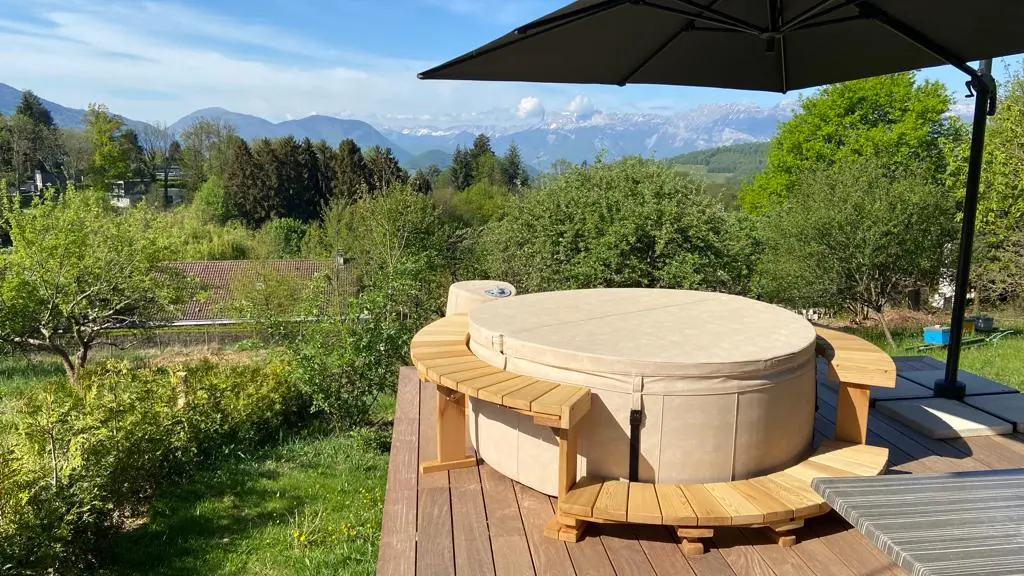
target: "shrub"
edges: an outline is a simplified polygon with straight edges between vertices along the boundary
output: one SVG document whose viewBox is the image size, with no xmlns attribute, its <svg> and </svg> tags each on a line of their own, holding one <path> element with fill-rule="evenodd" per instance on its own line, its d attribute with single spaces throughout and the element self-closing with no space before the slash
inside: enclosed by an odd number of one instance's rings
<svg viewBox="0 0 1024 576">
<path fill-rule="evenodd" d="M 16 573 L 44 572 L 68 573 L 93 567 L 107 535 L 142 514 L 155 491 L 182 478 L 209 460 L 263 443 L 298 421 L 308 408 L 287 374 L 287 365 L 273 357 L 264 364 L 216 365 L 209 361 L 168 368 L 139 368 L 120 361 L 86 373 L 76 388 L 58 379 L 30 391 L 0 423 L 0 565 Z"/>
<path fill-rule="evenodd" d="M 268 221 L 259 231 L 256 236 L 255 241 L 258 257 L 266 259 L 289 259 L 298 257 L 302 250 L 302 243 L 308 228 L 300 221 L 290 218 L 281 218 Z"/>
<path fill-rule="evenodd" d="M 704 192 L 700 181 L 655 161 L 631 158 L 609 164 L 600 163 L 590 167 L 574 166 L 524 194 L 507 212 L 505 218 L 488 226 L 476 243 L 488 275 L 515 283 L 523 292 L 598 287 L 651 287 L 704 289 L 737 292 L 745 291 L 752 266 L 751 243 L 743 222 Z"/>
</svg>

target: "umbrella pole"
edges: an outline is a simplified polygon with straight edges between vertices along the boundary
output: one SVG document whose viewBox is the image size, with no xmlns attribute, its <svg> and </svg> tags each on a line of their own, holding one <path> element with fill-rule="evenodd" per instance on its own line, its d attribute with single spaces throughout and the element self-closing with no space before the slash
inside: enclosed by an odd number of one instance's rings
<svg viewBox="0 0 1024 576">
<path fill-rule="evenodd" d="M 950 341 L 947 350 L 947 356 L 944 377 L 936 381 L 934 387 L 934 396 L 962 400 L 966 393 L 966 385 L 958 379 L 959 365 L 971 261 L 981 172 L 984 152 L 984 143 L 988 116 L 991 111 L 992 93 L 993 87 L 976 77 L 970 82 L 976 92 L 971 144 L 967 176 L 959 250 L 959 257 L 956 271 L 954 295 L 952 309 Z M 991 66 L 991 59 L 982 62 L 979 72 L 981 76 L 987 75 Z"/>
</svg>

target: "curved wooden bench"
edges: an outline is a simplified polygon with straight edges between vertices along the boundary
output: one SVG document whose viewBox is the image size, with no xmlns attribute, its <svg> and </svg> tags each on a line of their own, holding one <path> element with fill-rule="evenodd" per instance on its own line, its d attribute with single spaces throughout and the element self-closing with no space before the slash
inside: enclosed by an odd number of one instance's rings
<svg viewBox="0 0 1024 576">
<path fill-rule="evenodd" d="M 423 473 L 477 464 L 474 457 L 465 455 L 466 416 L 465 397 L 479 398 L 534 417 L 537 423 L 555 428 L 560 445 L 558 513 L 545 528 L 545 535 L 567 541 L 578 541 L 587 523 L 633 523 L 675 526 L 689 554 L 703 553 L 699 539 L 712 536 L 715 526 L 770 527 L 781 545 L 791 545 L 796 539 L 784 533 L 803 525 L 804 520 L 830 511 L 827 503 L 809 486 L 815 477 L 874 476 L 885 472 L 888 449 L 865 445 L 870 387 L 895 387 L 896 370 L 892 359 L 879 348 L 855 336 L 817 326 L 817 353 L 827 361 L 829 377 L 840 383 L 835 441 L 826 441 L 809 458 L 785 470 L 760 477 L 736 481 L 699 484 L 660 484 L 585 477 L 576 482 L 576 425 L 590 408 L 590 389 L 540 380 L 501 370 L 478 359 L 469 349 L 467 315 L 455 315 L 436 321 L 420 331 L 412 340 L 409 352 L 421 378 L 438 385 L 438 461 L 421 464 Z"/>
<path fill-rule="evenodd" d="M 437 432 L 438 460 L 421 465 L 421 473 L 448 470 L 477 464 L 475 457 L 465 454 L 466 417 L 465 398 L 471 397 L 494 403 L 532 417 L 537 424 L 554 428 L 559 438 L 560 450 L 565 461 L 572 460 L 571 464 L 562 465 L 563 473 L 575 479 L 575 425 L 590 409 L 591 393 L 589 388 L 556 383 L 515 374 L 492 366 L 478 359 L 468 348 L 468 316 L 462 314 L 445 317 L 421 329 L 413 338 L 410 345 L 410 357 L 421 379 L 438 385 Z M 559 483 L 567 489 L 572 485 L 566 481 Z"/>
</svg>

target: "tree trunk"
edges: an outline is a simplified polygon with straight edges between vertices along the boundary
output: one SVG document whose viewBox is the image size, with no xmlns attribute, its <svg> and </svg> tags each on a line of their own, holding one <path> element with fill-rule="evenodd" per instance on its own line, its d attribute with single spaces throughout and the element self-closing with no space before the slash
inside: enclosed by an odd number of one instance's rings
<svg viewBox="0 0 1024 576">
<path fill-rule="evenodd" d="M 880 309 L 876 311 L 878 319 L 886 337 L 886 339 L 890 348 L 895 349 L 896 346 L 885 315 L 884 309 Z"/>
<path fill-rule="evenodd" d="M 75 364 L 68 353 L 62 350 L 57 350 L 53 352 L 61 359 L 62 365 L 65 371 L 67 379 L 73 386 L 77 381 L 77 372 Z"/>
<path fill-rule="evenodd" d="M 908 294 L 908 305 L 912 311 L 921 311 L 922 294 L 922 290 L 919 288 L 915 288 L 917 289 L 910 290 Z"/>
<path fill-rule="evenodd" d="M 87 361 L 90 350 L 90 345 L 83 342 L 81 350 L 76 354 L 75 363 L 75 367 L 74 365 L 76 375 L 83 369 Z"/>
</svg>

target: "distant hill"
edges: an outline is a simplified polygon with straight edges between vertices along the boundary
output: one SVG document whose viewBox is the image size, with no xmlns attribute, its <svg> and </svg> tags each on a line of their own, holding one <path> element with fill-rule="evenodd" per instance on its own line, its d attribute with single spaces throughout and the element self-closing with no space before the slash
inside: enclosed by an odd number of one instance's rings
<svg viewBox="0 0 1024 576">
<path fill-rule="evenodd" d="M 43 104 L 50 112 L 56 124 L 62 128 L 83 129 L 82 119 L 86 110 L 69 108 L 45 99 L 40 96 Z M 21 91 L 9 85 L 0 83 L 0 113 L 8 117 L 14 113 L 21 99 Z M 146 123 L 119 116 L 127 125 L 139 132 Z"/>
<path fill-rule="evenodd" d="M 406 167 L 413 166 L 414 156 L 387 138 L 369 124 L 359 120 L 343 119 L 319 115 L 315 115 L 300 119 L 274 123 L 259 117 L 230 111 L 222 108 L 206 108 L 192 113 L 180 119 L 171 125 L 171 129 L 179 133 L 197 120 L 203 118 L 224 120 L 234 126 L 238 135 L 247 140 L 262 138 L 278 138 L 290 135 L 300 140 L 307 137 L 314 141 L 323 140 L 335 147 L 344 139 L 351 138 L 363 149 L 374 146 L 389 147 L 402 165 Z"/>
<path fill-rule="evenodd" d="M 427 167 L 433 164 L 438 166 L 439 168 L 444 169 L 451 165 L 452 158 L 452 154 L 446 151 L 434 149 L 423 152 L 413 157 L 407 168 L 411 170 L 415 170 Z"/>
<path fill-rule="evenodd" d="M 765 142 L 756 142 L 731 145 L 696 151 L 672 157 L 665 161 L 671 165 L 683 168 L 692 168 L 694 172 L 706 174 L 709 180 L 723 182 L 727 180 L 746 181 L 764 169 L 766 162 L 769 143 Z"/>
</svg>

